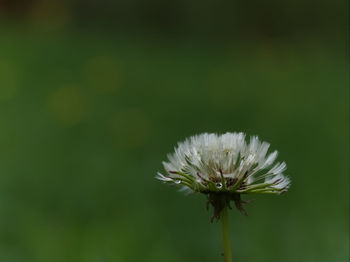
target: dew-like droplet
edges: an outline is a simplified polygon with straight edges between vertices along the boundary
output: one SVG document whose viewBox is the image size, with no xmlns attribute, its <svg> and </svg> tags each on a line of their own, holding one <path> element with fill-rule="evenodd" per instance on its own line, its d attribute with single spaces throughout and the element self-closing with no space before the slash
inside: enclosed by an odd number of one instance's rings
<svg viewBox="0 0 350 262">
<path fill-rule="evenodd" d="M 222 183 L 216 183 L 216 187 L 219 189 L 223 188 L 222 187 Z"/>
<path fill-rule="evenodd" d="M 181 182 L 181 180 L 174 180 L 175 185 L 176 184 L 180 184 Z"/>
</svg>

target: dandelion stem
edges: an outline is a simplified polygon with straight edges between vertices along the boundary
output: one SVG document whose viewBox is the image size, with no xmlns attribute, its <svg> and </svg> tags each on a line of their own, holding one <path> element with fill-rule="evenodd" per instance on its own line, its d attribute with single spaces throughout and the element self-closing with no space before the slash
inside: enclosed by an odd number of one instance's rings
<svg viewBox="0 0 350 262">
<path fill-rule="evenodd" d="M 228 216 L 227 207 L 225 207 L 222 211 L 221 216 L 222 232 L 223 244 L 224 258 L 224 262 L 232 262 L 232 258 L 230 242 L 229 229 Z"/>
</svg>

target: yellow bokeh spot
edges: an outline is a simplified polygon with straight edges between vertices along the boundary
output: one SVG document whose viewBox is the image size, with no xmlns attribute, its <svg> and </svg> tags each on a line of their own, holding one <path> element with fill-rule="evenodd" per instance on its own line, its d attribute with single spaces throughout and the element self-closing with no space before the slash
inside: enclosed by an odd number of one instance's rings
<svg viewBox="0 0 350 262">
<path fill-rule="evenodd" d="M 48 105 L 57 121 L 62 124 L 67 125 L 73 125 L 78 123 L 85 117 L 87 108 L 87 100 L 82 90 L 77 87 L 73 86 L 66 86 L 59 88 L 52 93 L 48 100 Z"/>
<path fill-rule="evenodd" d="M 142 111 L 134 109 L 130 109 L 119 112 L 112 120 L 111 125 L 112 133 L 115 138 L 117 143 L 122 146 L 128 148 L 132 148 L 141 147 L 145 145 L 149 139 L 151 126 L 150 125 L 150 121 L 147 115 Z"/>
<path fill-rule="evenodd" d="M 61 29 L 68 25 L 71 19 L 71 16 L 69 2 L 61 1 L 41 0 L 37 0 L 33 6 L 32 11 L 30 15 L 29 23 L 36 28 L 46 31 Z"/>
<path fill-rule="evenodd" d="M 122 77 L 121 69 L 121 65 L 115 60 L 110 56 L 104 55 L 103 55 L 92 58 L 86 65 L 83 73 L 88 85 L 91 86 L 98 91 L 102 93 L 109 94 L 115 92 L 115 90 L 119 88 L 121 83 L 121 75 Z"/>
</svg>

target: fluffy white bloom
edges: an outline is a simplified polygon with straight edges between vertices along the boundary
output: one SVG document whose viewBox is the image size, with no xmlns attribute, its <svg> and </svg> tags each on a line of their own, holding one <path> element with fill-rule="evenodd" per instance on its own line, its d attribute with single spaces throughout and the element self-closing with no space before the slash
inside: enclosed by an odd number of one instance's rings
<svg viewBox="0 0 350 262">
<path fill-rule="evenodd" d="M 244 133 L 228 133 L 221 135 L 204 133 L 199 135 L 193 136 L 183 142 L 178 143 L 173 154 L 168 155 L 169 162 L 163 162 L 167 175 L 158 174 L 156 178 L 170 184 L 182 185 L 186 191 L 195 191 L 205 193 L 218 192 L 237 193 L 241 194 L 246 193 L 274 193 L 279 194 L 287 191 L 290 185 L 290 179 L 283 174 L 287 166 L 284 162 L 276 164 L 272 166 L 277 156 L 277 151 L 267 154 L 270 145 L 266 142 L 262 142 L 255 136 L 251 137 L 249 143 L 246 143 Z"/>
<path fill-rule="evenodd" d="M 251 137 L 249 143 L 245 142 L 245 133 L 228 133 L 221 135 L 204 133 L 199 135 L 193 136 L 178 144 L 174 153 L 168 155 L 169 162 L 163 162 L 164 167 L 167 172 L 166 176 L 160 173 L 155 177 L 165 183 L 182 186 L 183 191 L 192 192 L 199 192 L 207 194 L 209 202 L 214 206 L 214 217 L 219 218 L 222 208 L 233 200 L 240 211 L 245 212 L 242 206 L 245 202 L 240 199 L 240 194 L 257 193 L 263 193 L 280 194 L 287 191 L 290 185 L 290 179 L 283 174 L 286 168 L 286 163 L 274 163 L 278 154 L 277 150 L 268 154 L 269 143 L 260 141 L 256 136 Z"/>
</svg>

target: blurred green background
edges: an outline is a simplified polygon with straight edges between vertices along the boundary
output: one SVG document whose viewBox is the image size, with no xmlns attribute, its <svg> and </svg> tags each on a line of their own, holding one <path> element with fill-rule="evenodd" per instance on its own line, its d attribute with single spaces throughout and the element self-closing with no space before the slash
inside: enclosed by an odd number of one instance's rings
<svg viewBox="0 0 350 262">
<path fill-rule="evenodd" d="M 96 1 L 31 1 L 7 0 L 0 2 L 0 241 L 0 261 L 46 262 L 51 261 L 221 261 L 221 235 L 219 223 L 209 223 L 210 213 L 205 210 L 206 198 L 201 195 L 186 196 L 154 179 L 157 171 L 163 171 L 161 163 L 177 143 L 188 136 L 203 132 L 243 131 L 250 135 L 258 135 L 280 152 L 279 160 L 286 161 L 292 182 L 291 191 L 281 196 L 253 196 L 254 201 L 247 208 L 248 218 L 233 210 L 230 214 L 230 222 L 234 261 L 348 261 L 349 247 L 349 189 L 348 184 L 349 132 L 347 5 L 345 1 L 201 1 Z"/>
</svg>

